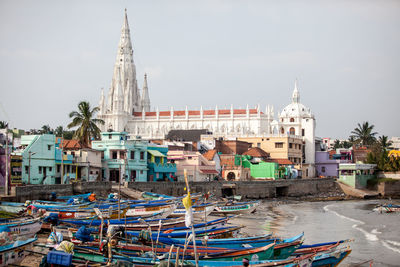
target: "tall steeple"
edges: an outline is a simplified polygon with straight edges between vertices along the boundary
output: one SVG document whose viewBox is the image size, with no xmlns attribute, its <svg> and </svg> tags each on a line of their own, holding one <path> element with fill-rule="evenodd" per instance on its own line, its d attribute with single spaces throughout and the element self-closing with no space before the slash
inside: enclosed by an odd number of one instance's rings
<svg viewBox="0 0 400 267">
<path fill-rule="evenodd" d="M 298 90 L 297 83 L 297 78 L 295 81 L 294 90 L 292 96 L 292 103 L 299 103 L 300 101 L 300 94 Z"/>
<path fill-rule="evenodd" d="M 124 97 L 121 78 L 121 73 L 120 68 L 117 69 L 118 77 L 117 75 L 116 85 L 113 102 L 113 113 L 115 114 L 119 114 L 123 112 L 124 110 Z"/>
<path fill-rule="evenodd" d="M 116 91 L 118 76 L 118 68 L 120 68 L 120 76 L 122 88 L 123 98 L 125 101 L 124 111 L 131 115 L 133 110 L 139 110 L 140 103 L 140 99 L 138 96 L 138 91 L 136 79 L 136 69 L 133 58 L 133 52 L 127 15 L 127 10 L 125 9 L 124 19 L 122 27 L 121 32 L 116 59 L 111 85 L 111 89 L 110 95 L 114 102 L 115 95 Z M 107 107 L 111 110 L 116 110 L 112 107 Z"/>
<path fill-rule="evenodd" d="M 104 88 L 102 88 L 101 92 L 101 96 L 98 108 L 99 108 L 99 114 L 105 114 L 106 112 L 105 97 L 104 92 Z"/>
<path fill-rule="evenodd" d="M 144 82 L 143 86 L 141 102 L 142 107 L 146 113 L 150 111 L 150 100 L 148 90 L 147 78 L 147 74 L 145 74 L 144 77 Z"/>
</svg>

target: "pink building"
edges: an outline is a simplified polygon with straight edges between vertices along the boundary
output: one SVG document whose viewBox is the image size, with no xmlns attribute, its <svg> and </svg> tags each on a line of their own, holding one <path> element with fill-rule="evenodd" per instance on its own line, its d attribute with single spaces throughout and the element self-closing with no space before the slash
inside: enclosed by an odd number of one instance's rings
<svg viewBox="0 0 400 267">
<path fill-rule="evenodd" d="M 176 175 L 178 177 L 178 181 L 184 181 L 184 171 L 186 168 L 189 181 L 210 181 L 214 179 L 219 173 L 217 170 L 216 162 L 207 160 L 201 153 L 193 151 L 179 151 L 173 150 L 167 152 L 168 159 L 171 163 L 175 163 L 177 168 Z"/>
</svg>

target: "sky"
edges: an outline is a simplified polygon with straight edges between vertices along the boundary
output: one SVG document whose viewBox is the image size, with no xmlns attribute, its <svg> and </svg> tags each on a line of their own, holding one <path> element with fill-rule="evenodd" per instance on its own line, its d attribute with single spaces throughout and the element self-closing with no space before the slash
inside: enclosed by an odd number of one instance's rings
<svg viewBox="0 0 400 267">
<path fill-rule="evenodd" d="M 68 114 L 77 108 L 79 101 L 88 100 L 93 107 L 98 105 L 102 87 L 107 92 L 110 86 L 124 12 L 127 7 L 139 87 L 143 85 L 143 75 L 147 72 L 151 104 L 153 109 L 158 106 L 160 110 L 183 109 L 187 106 L 191 109 L 225 107 L 245 108 L 247 104 L 252 108 L 259 103 L 264 111 L 267 104 L 274 106 L 276 116 L 290 101 L 296 77 L 301 96 L 300 101 L 312 110 L 316 118 L 316 134 L 321 137 L 346 138 L 359 122 L 369 121 L 380 135 L 400 136 L 399 108 L 400 104 L 400 1 L 281 1 L 224 1 L 220 0 L 142 1 L 36 1 L 0 0 L 0 120 L 9 121 L 11 127 L 29 130 L 47 124 L 54 128 L 60 125 L 66 126 L 70 121 Z"/>
</svg>

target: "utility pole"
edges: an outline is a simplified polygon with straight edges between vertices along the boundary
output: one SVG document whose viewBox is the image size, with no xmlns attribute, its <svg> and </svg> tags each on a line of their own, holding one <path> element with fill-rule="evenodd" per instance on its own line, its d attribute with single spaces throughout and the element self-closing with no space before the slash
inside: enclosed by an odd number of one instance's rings
<svg viewBox="0 0 400 267">
<path fill-rule="evenodd" d="M 63 134 L 62 132 L 61 141 L 61 184 L 64 184 L 63 178 L 64 174 L 64 170 L 63 157 Z"/>
<path fill-rule="evenodd" d="M 9 155 L 8 150 L 8 123 L 6 126 L 6 138 L 5 155 L 5 164 L 6 168 L 5 173 L 5 195 L 9 195 L 9 190 L 8 186 L 9 186 L 8 176 L 9 172 L 8 173 L 9 168 L 8 163 L 9 165 L 8 158 Z"/>
</svg>

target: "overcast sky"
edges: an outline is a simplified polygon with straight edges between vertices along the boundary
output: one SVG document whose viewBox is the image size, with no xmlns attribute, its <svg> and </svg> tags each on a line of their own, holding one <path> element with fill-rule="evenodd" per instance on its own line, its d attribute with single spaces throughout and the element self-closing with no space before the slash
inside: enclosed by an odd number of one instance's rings
<svg viewBox="0 0 400 267">
<path fill-rule="evenodd" d="M 236 108 L 260 104 L 264 111 L 267 104 L 275 105 L 275 114 L 289 104 L 295 79 L 297 78 L 302 102 L 314 112 L 317 122 L 317 135 L 321 137 L 346 138 L 358 122 L 367 121 L 375 125 L 380 135 L 400 136 L 400 1 L 166 1 L 8 1 L 0 0 L 0 120 L 10 121 L 11 126 L 24 129 L 39 128 L 46 123 L 53 127 L 69 124 L 68 112 L 76 110 L 79 101 L 88 100 L 94 106 L 98 105 L 102 87 L 109 89 L 123 18 L 123 9 L 127 8 L 139 84 L 143 85 L 143 75 L 147 71 L 151 106 L 166 110 L 171 106 L 184 109 L 187 104 L 191 109 L 223 107 L 233 104 Z"/>
</svg>

